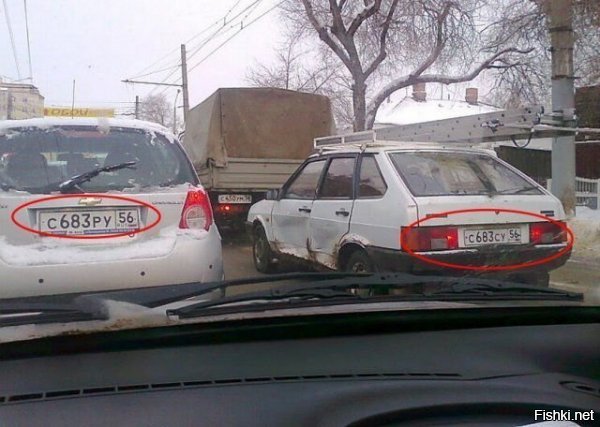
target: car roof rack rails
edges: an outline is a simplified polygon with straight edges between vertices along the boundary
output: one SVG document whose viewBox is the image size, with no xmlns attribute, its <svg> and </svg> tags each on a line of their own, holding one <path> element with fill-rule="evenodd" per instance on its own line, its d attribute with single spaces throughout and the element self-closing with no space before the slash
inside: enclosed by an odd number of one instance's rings
<svg viewBox="0 0 600 427">
<path fill-rule="evenodd" d="M 314 148 L 321 150 L 334 150 L 353 146 L 361 148 L 378 145 L 401 144 L 405 142 L 473 144 L 512 140 L 517 147 L 524 148 L 527 144 L 520 146 L 516 143 L 516 139 L 550 138 L 579 132 L 584 133 L 600 133 L 600 129 L 590 128 L 580 128 L 575 126 L 576 118 L 573 111 L 558 111 L 545 115 L 543 106 L 534 106 L 479 114 L 448 119 L 405 125 L 391 125 L 368 131 L 318 138 L 314 139 Z"/>
</svg>

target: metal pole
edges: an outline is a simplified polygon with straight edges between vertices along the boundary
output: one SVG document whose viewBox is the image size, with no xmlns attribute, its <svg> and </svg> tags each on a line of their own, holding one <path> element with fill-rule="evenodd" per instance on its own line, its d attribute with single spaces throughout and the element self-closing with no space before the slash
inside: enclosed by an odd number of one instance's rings
<svg viewBox="0 0 600 427">
<path fill-rule="evenodd" d="M 573 5 L 572 0 L 549 0 L 548 4 L 549 30 L 551 39 L 552 65 L 552 106 L 553 112 L 561 112 L 566 122 L 563 126 L 573 124 L 575 116 L 574 81 L 573 60 L 574 36 L 572 25 Z M 551 192 L 560 199 L 568 216 L 574 215 L 576 202 L 575 191 L 576 164 L 575 157 L 575 136 L 569 136 L 555 137 L 552 144 L 551 164 L 552 168 L 552 181 Z"/>
<path fill-rule="evenodd" d="M 72 91 L 72 101 L 71 118 L 75 117 L 74 116 L 74 112 L 75 94 L 75 86 L 76 82 L 74 78 L 73 82 Z"/>
<path fill-rule="evenodd" d="M 139 119 L 140 107 L 139 97 L 140 96 L 136 95 L 135 100 L 135 119 Z"/>
<path fill-rule="evenodd" d="M 188 85 L 187 66 L 186 53 L 186 49 L 185 44 L 181 44 L 181 57 L 182 79 L 183 102 L 184 114 L 184 123 L 187 124 L 187 118 L 189 110 L 189 102 Z"/>
<path fill-rule="evenodd" d="M 177 128 L 177 113 L 176 115 L 177 109 L 177 100 L 178 96 L 181 91 L 181 90 L 178 89 L 176 94 L 174 103 L 173 108 L 173 134 L 176 134 Z"/>
</svg>

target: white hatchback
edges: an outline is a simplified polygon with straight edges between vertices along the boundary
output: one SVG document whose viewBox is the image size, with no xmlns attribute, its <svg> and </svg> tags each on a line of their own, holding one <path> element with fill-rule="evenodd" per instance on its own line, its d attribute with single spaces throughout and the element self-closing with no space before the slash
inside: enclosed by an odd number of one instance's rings
<svg viewBox="0 0 600 427">
<path fill-rule="evenodd" d="M 221 239 L 213 220 L 210 203 L 188 158 L 177 140 L 163 126 L 135 120 L 99 119 L 32 119 L 0 122 L 0 298 L 142 287 L 194 282 L 209 282 L 223 279 Z"/>
<path fill-rule="evenodd" d="M 249 213 L 247 225 L 252 237 L 255 267 L 262 272 L 272 271 L 280 259 L 289 257 L 323 268 L 356 271 L 400 271 L 416 273 L 471 274 L 505 278 L 548 286 L 549 271 L 565 263 L 570 254 L 564 211 L 559 200 L 521 172 L 499 159 L 488 150 L 472 148 L 450 148 L 435 144 L 409 143 L 373 143 L 363 147 L 353 145 L 332 147 L 308 158 L 281 189 L 269 191 L 267 199 L 253 205 Z"/>
</svg>

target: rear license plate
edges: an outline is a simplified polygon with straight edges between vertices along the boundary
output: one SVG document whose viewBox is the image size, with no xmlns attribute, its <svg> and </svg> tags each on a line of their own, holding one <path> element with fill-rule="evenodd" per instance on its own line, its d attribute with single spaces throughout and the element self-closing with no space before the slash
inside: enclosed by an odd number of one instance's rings
<svg viewBox="0 0 600 427">
<path fill-rule="evenodd" d="M 518 244 L 527 243 L 529 236 L 525 236 L 521 227 L 511 227 L 509 228 L 474 229 L 464 229 L 463 241 L 465 247 L 501 244 Z"/>
<path fill-rule="evenodd" d="M 252 202 L 252 198 L 251 195 L 237 194 L 225 194 L 223 195 L 219 195 L 218 198 L 218 202 L 220 203 L 243 204 L 248 204 Z"/>
<path fill-rule="evenodd" d="M 114 208 L 112 209 L 105 209 L 45 211 L 39 212 L 38 221 L 40 231 L 47 233 L 65 235 L 90 235 L 122 233 L 136 230 L 140 228 L 139 223 L 139 208 Z"/>
</svg>

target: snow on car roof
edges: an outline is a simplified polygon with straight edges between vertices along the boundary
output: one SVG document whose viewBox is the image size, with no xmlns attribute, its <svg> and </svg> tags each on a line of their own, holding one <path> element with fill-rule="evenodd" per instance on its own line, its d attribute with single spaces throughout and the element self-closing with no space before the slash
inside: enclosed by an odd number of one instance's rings
<svg viewBox="0 0 600 427">
<path fill-rule="evenodd" d="M 365 148 L 365 152 L 370 153 L 375 153 L 384 151 L 415 150 L 457 151 L 463 151 L 483 153 L 496 155 L 493 149 L 492 144 L 488 143 L 476 144 L 446 143 L 403 141 L 376 141 L 367 144 Z M 343 144 L 327 146 L 317 150 L 312 156 L 318 156 L 319 154 L 338 153 L 359 153 L 362 149 L 360 143 L 355 144 Z"/>
<path fill-rule="evenodd" d="M 20 120 L 8 120 L 0 121 L 0 134 L 4 133 L 8 130 L 18 128 L 34 128 L 45 129 L 53 127 L 80 126 L 88 126 L 104 128 L 107 127 L 116 127 L 145 130 L 159 132 L 163 134 L 172 136 L 172 133 L 168 129 L 161 125 L 156 123 L 133 119 L 125 119 L 105 118 L 101 117 L 95 118 L 71 118 L 49 117 L 39 118 Z"/>
</svg>

